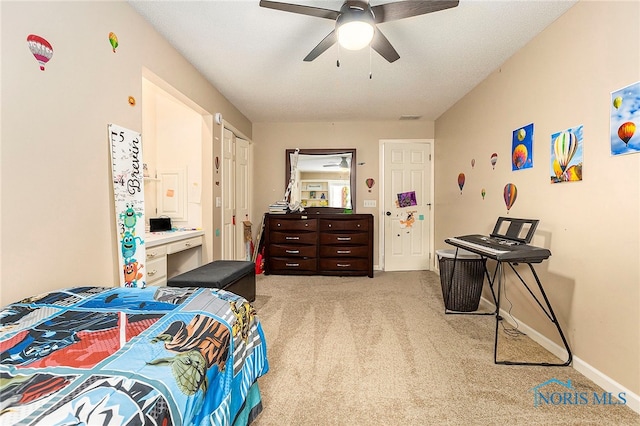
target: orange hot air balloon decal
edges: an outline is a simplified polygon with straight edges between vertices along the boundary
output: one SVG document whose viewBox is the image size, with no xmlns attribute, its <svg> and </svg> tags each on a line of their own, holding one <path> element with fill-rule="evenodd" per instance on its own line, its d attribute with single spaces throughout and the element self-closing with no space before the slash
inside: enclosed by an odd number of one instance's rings
<svg viewBox="0 0 640 426">
<path fill-rule="evenodd" d="M 457 182 L 461 192 L 460 192 L 462 195 L 462 190 L 464 186 L 465 182 L 465 177 L 464 173 L 460 173 L 458 176 Z"/>
<path fill-rule="evenodd" d="M 505 185 L 503 193 L 505 204 L 507 208 L 508 212 L 515 202 L 517 197 L 517 189 L 515 185 L 511 183 L 509 183 Z"/>
<path fill-rule="evenodd" d="M 496 165 L 498 156 L 497 153 L 493 153 L 491 156 L 491 163 L 494 170 Z"/>
<path fill-rule="evenodd" d="M 618 135 L 621 140 L 622 140 L 627 146 L 629 141 L 633 136 L 635 132 L 636 128 L 636 127 L 635 123 L 631 122 L 625 122 L 619 127 L 618 131 Z"/>
<path fill-rule="evenodd" d="M 53 54 L 53 49 L 50 43 L 45 39 L 37 35 L 30 34 L 27 38 L 28 47 L 35 58 L 38 62 L 42 71 L 44 71 L 46 63 L 52 58 Z"/>
<path fill-rule="evenodd" d="M 528 152 L 527 147 L 523 144 L 518 144 L 513 151 L 512 160 L 513 164 L 517 169 L 521 169 L 526 163 L 528 158 Z"/>
</svg>

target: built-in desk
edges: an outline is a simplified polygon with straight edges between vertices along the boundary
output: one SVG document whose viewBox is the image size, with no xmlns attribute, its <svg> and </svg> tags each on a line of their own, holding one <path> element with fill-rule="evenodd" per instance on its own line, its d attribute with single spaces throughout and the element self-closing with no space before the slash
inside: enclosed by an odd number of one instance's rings
<svg viewBox="0 0 640 426">
<path fill-rule="evenodd" d="M 149 286 L 165 286 L 169 278 L 194 269 L 202 265 L 202 248 L 204 231 L 199 230 L 175 231 L 145 233 L 146 268 L 147 278 L 146 284 Z"/>
</svg>

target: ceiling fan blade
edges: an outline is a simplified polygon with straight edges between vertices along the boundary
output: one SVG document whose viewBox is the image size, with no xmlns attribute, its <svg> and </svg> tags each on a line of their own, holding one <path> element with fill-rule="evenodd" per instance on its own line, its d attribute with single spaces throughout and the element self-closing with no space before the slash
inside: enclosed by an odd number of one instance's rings
<svg viewBox="0 0 640 426">
<path fill-rule="evenodd" d="M 380 28 L 376 28 L 373 39 L 371 43 L 371 47 L 382 56 L 386 60 L 391 63 L 395 61 L 400 58 L 399 54 L 397 52 L 394 48 L 389 41 L 379 29 Z"/>
<path fill-rule="evenodd" d="M 309 62 L 315 59 L 333 45 L 337 42 L 337 38 L 336 31 L 334 30 L 326 36 L 304 59 L 304 61 Z"/>
<path fill-rule="evenodd" d="M 424 1 L 403 1 L 372 6 L 371 8 L 374 14 L 376 24 L 377 23 L 387 22 L 401 19 L 430 13 L 455 7 L 459 4 L 458 0 L 428 0 Z"/>
<path fill-rule="evenodd" d="M 340 13 L 337 11 L 314 7 L 272 1 L 260 0 L 259 5 L 262 7 L 289 12 L 328 19 L 336 20 Z"/>
</svg>

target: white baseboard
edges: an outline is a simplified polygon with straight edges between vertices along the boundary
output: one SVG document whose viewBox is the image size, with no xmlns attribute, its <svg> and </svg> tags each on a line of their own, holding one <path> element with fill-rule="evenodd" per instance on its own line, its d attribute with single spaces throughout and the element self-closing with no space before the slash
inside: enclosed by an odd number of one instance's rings
<svg viewBox="0 0 640 426">
<path fill-rule="evenodd" d="M 640 414 L 640 395 L 636 394 L 573 354 L 573 361 L 571 366 L 577 371 L 611 394 L 616 395 L 622 392 L 626 397 L 626 405 L 634 411 Z M 500 313 L 503 319 L 512 325 L 515 325 L 514 320 L 518 323 L 518 328 L 529 336 L 534 341 L 553 354 L 562 360 L 566 360 L 568 355 L 565 349 L 527 325 L 501 308 Z M 482 296 L 481 301 L 481 307 L 490 311 L 495 309 L 495 305 Z"/>
</svg>

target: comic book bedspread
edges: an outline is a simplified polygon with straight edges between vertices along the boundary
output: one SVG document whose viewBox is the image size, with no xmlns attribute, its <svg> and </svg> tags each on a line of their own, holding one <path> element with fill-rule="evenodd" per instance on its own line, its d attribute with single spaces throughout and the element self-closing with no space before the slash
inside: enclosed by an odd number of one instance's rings
<svg viewBox="0 0 640 426">
<path fill-rule="evenodd" d="M 16 425 L 56 425 L 60 424 L 115 425 L 224 425 L 232 423 L 256 379 L 268 371 L 264 335 L 254 309 L 245 299 L 224 290 L 162 287 L 132 288 L 76 287 L 40 295 L 5 307 L 0 313 L 0 423 Z"/>
</svg>

